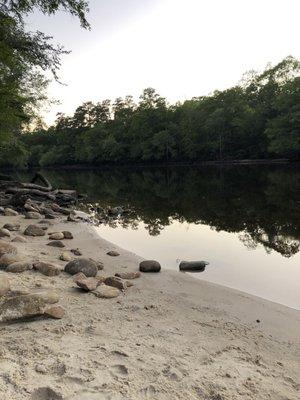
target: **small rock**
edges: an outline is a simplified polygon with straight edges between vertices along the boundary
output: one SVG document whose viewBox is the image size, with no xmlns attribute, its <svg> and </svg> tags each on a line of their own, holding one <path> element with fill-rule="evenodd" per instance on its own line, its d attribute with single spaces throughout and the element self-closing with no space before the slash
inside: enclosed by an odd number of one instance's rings
<svg viewBox="0 0 300 400">
<path fill-rule="evenodd" d="M 126 283 L 127 288 L 134 286 L 133 282 L 129 281 L 125 281 Z"/>
<path fill-rule="evenodd" d="M 11 240 L 11 242 L 22 243 L 27 243 L 27 242 L 26 238 L 25 238 L 21 236 L 17 236 Z"/>
<path fill-rule="evenodd" d="M 79 280 L 85 279 L 87 278 L 85 274 L 81 272 L 76 273 L 73 277 L 73 280 L 76 284 L 78 279 Z"/>
<path fill-rule="evenodd" d="M 3 228 L 8 230 L 11 231 L 18 231 L 20 228 L 20 224 L 18 224 L 8 223 L 4 225 Z"/>
<path fill-rule="evenodd" d="M 46 374 L 47 372 L 47 370 L 45 366 L 40 364 L 41 365 L 36 365 L 35 370 L 35 371 L 39 373 Z"/>
<path fill-rule="evenodd" d="M 114 257 L 116 257 L 120 255 L 117 251 L 110 251 L 106 253 L 108 254 L 107 255 Z"/>
<path fill-rule="evenodd" d="M 42 217 L 43 216 L 39 213 L 35 211 L 29 211 L 24 214 L 25 215 L 25 219 L 41 219 Z"/>
<path fill-rule="evenodd" d="M 58 240 L 54 240 L 52 241 L 47 244 L 48 246 L 61 248 L 65 247 L 64 243 L 62 241 Z"/>
<path fill-rule="evenodd" d="M 114 287 L 105 285 L 106 284 L 102 284 L 94 291 L 90 293 L 94 294 L 96 297 L 100 298 L 104 298 L 108 299 L 118 297 L 120 293 L 119 289 L 118 289 Z"/>
<path fill-rule="evenodd" d="M 18 261 L 20 262 L 15 262 L 11 264 L 6 268 L 6 272 L 15 273 L 21 273 L 25 271 L 32 270 L 33 268 L 33 266 L 31 262 L 21 261 L 22 262 Z"/>
<path fill-rule="evenodd" d="M 0 273 L 0 297 L 1 297 L 7 294 L 10 290 L 10 284 L 8 278 L 2 273 Z"/>
<path fill-rule="evenodd" d="M 47 308 L 44 313 L 44 315 L 48 316 L 54 319 L 61 319 L 63 318 L 65 314 L 65 310 L 60 306 L 52 306 L 54 307 Z"/>
<path fill-rule="evenodd" d="M 17 216 L 19 215 L 18 212 L 10 208 L 5 208 L 4 211 L 5 216 Z"/>
<path fill-rule="evenodd" d="M 179 269 L 182 271 L 193 272 L 203 272 L 205 269 L 208 264 L 209 266 L 209 263 L 205 261 L 181 261 L 179 265 Z"/>
<path fill-rule="evenodd" d="M 49 239 L 52 240 L 60 240 L 64 239 L 64 234 L 61 232 L 54 232 L 56 233 L 52 233 L 49 235 Z"/>
<path fill-rule="evenodd" d="M 10 234 L 10 231 L 4 228 L 1 228 L 0 231 L 0 238 L 8 237 L 12 236 Z"/>
<path fill-rule="evenodd" d="M 0 240 L 0 257 L 1 257 L 5 254 L 17 254 L 17 248 L 14 246 L 5 242 L 5 241 Z"/>
<path fill-rule="evenodd" d="M 66 252 L 64 252 L 60 255 L 59 259 L 63 261 L 68 262 L 72 260 L 72 258 L 70 254 Z"/>
<path fill-rule="evenodd" d="M 20 262 L 24 261 L 24 256 L 18 254 L 16 254 L 7 253 L 0 257 L 0 268 L 6 268 L 11 264 L 15 263 L 16 262 Z"/>
<path fill-rule="evenodd" d="M 56 218 L 55 214 L 51 213 L 45 213 L 44 215 L 45 219 L 51 220 L 50 219 L 52 220 Z"/>
<path fill-rule="evenodd" d="M 138 278 L 141 276 L 141 273 L 138 271 L 134 272 L 124 272 L 116 273 L 115 275 L 116 277 L 120 277 L 120 278 L 128 280 L 128 279 L 130 280 Z"/>
<path fill-rule="evenodd" d="M 64 239 L 68 239 L 69 240 L 73 239 L 73 234 L 71 232 L 67 231 L 64 231 L 62 232 L 64 236 Z"/>
<path fill-rule="evenodd" d="M 120 290 L 125 290 L 127 289 L 127 285 L 125 281 L 124 282 L 121 278 L 114 276 L 113 276 L 105 279 L 104 283 L 109 286 L 112 286 L 118 288 Z"/>
<path fill-rule="evenodd" d="M 32 236 L 34 237 L 39 236 L 45 236 L 45 231 L 42 227 L 35 225 L 30 225 L 25 229 L 24 234 L 27 236 Z"/>
<path fill-rule="evenodd" d="M 99 285 L 105 282 L 106 277 L 102 276 L 97 276 L 94 278 L 98 280 L 98 283 Z"/>
<path fill-rule="evenodd" d="M 141 272 L 160 272 L 161 268 L 161 267 L 160 263 L 154 260 L 145 260 L 140 263 L 139 268 Z"/>
<path fill-rule="evenodd" d="M 49 276 L 56 276 L 60 274 L 60 270 L 59 267 L 49 263 L 43 262 L 35 262 L 33 265 L 34 269 L 38 271 L 44 275 Z"/>
<path fill-rule="evenodd" d="M 84 290 L 89 292 L 94 290 L 99 286 L 100 282 L 96 278 L 92 277 L 84 277 L 86 278 L 77 279 L 76 282 L 77 285 Z"/>
<path fill-rule="evenodd" d="M 74 255 L 79 256 L 83 255 L 82 254 L 82 253 L 78 248 L 76 249 L 71 249 L 71 251 Z"/>
<path fill-rule="evenodd" d="M 68 274 L 74 275 L 80 272 L 84 273 L 86 277 L 95 277 L 97 274 L 98 270 L 98 266 L 97 262 L 91 259 L 83 258 L 79 258 L 77 259 L 69 262 L 65 267 L 65 272 L 70 273 Z"/>
</svg>

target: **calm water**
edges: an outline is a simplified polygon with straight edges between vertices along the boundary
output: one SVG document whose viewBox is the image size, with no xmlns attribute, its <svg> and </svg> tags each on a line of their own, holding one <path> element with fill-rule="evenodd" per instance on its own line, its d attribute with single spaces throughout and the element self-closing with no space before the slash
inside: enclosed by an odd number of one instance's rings
<svg viewBox="0 0 300 400">
<path fill-rule="evenodd" d="M 222 168 L 216 167 L 181 167 L 140 170 L 128 170 L 124 168 L 100 171 L 47 171 L 46 174 L 53 184 L 66 188 L 76 188 L 88 196 L 86 203 L 104 208 L 118 206 L 122 206 L 131 210 L 128 214 L 115 218 L 105 218 L 101 212 L 95 216 L 99 223 L 99 234 L 105 238 L 146 258 L 157 259 L 163 267 L 178 270 L 179 260 L 206 260 L 211 263 L 204 272 L 192 275 L 198 278 L 235 288 L 296 308 L 300 309 L 300 216 L 299 212 L 300 198 L 300 168 L 295 166 L 238 166 Z"/>
</svg>

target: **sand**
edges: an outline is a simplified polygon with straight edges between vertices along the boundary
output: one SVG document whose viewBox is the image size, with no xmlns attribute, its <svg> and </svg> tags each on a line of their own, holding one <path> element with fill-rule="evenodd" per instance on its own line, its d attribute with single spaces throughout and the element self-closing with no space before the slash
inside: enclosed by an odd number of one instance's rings
<svg viewBox="0 0 300 400">
<path fill-rule="evenodd" d="M 300 400 L 300 312 L 238 291 L 196 279 L 188 274 L 164 270 L 158 274 L 143 274 L 125 293 L 114 299 L 101 299 L 78 289 L 70 276 L 63 272 L 57 277 L 47 277 L 37 272 L 29 271 L 19 274 L 6 274 L 9 278 L 13 289 L 33 290 L 37 287 L 54 289 L 60 295 L 60 303 L 67 313 L 61 321 L 43 318 L 0 325 L 0 400 L 81 400 L 154 399 L 165 400 L 182 399 L 229 400 L 242 399 Z M 84 255 L 103 262 L 105 269 L 98 274 L 109 276 L 121 271 L 136 271 L 141 258 L 102 239 L 93 227 L 83 223 L 66 223 L 61 220 L 55 222 L 49 231 L 70 230 L 75 239 L 64 241 L 68 249 L 79 247 Z M 28 243 L 15 243 L 18 249 L 33 260 L 49 261 L 63 267 L 66 263 L 58 259 L 63 250 L 46 246 L 47 237 L 35 238 L 27 237 Z M 0 224 L 20 221 L 23 229 L 33 222 L 20 217 L 0 217 Z M 121 256 L 111 257 L 105 254 L 110 250 L 117 250 Z"/>
</svg>

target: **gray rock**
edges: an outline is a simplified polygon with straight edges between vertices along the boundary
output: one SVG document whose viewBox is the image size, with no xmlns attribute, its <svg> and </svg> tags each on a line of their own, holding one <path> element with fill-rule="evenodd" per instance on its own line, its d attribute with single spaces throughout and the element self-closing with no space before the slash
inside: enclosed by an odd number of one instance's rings
<svg viewBox="0 0 300 400">
<path fill-rule="evenodd" d="M 56 276 L 60 274 L 60 268 L 57 266 L 49 263 L 43 262 L 36 262 L 33 264 L 33 268 L 38 271 L 44 275 L 49 276 Z"/>
<path fill-rule="evenodd" d="M 56 304 L 59 300 L 58 296 L 55 292 L 49 291 L 44 292 L 39 292 L 32 294 L 17 295 L 12 297 L 7 296 L 0 298 L 0 322 L 6 322 L 15 320 L 23 318 L 32 317 L 40 315 L 43 315 L 49 304 Z"/>
<path fill-rule="evenodd" d="M 39 213 L 34 211 L 29 211 L 25 213 L 25 219 L 41 219 L 42 217 L 43 216 Z"/>
<path fill-rule="evenodd" d="M 14 273 L 21 273 L 25 271 L 32 270 L 33 268 L 33 266 L 31 262 L 25 261 L 18 261 L 20 262 L 15 262 L 11 264 L 7 267 L 5 271 L 7 272 Z"/>
<path fill-rule="evenodd" d="M 96 290 L 91 292 L 93 294 L 97 297 L 100 298 L 104 298 L 108 299 L 118 297 L 120 293 L 119 289 L 118 289 L 114 287 L 105 285 L 106 284 L 101 284 Z"/>
<path fill-rule="evenodd" d="M 112 251 L 107 252 L 107 255 L 114 257 L 116 257 L 120 255 L 117 251 L 112 250 Z"/>
<path fill-rule="evenodd" d="M 0 273 L 0 297 L 1 297 L 7 294 L 10 290 L 10 284 L 8 278 L 2 273 Z"/>
<path fill-rule="evenodd" d="M 20 224 L 18 224 L 8 223 L 4 225 L 3 228 L 8 230 L 11 231 L 19 231 L 20 229 Z"/>
<path fill-rule="evenodd" d="M 4 211 L 5 216 L 18 216 L 19 214 L 18 212 L 10 208 L 5 208 Z"/>
<path fill-rule="evenodd" d="M 32 236 L 34 237 L 39 236 L 45 236 L 45 231 L 42 227 L 35 225 L 30 225 L 25 229 L 24 234 L 27 236 Z"/>
<path fill-rule="evenodd" d="M 125 281 L 124 281 L 119 277 L 114 276 L 106 278 L 104 282 L 107 286 L 111 286 L 123 291 L 127 289 L 127 285 Z"/>
<path fill-rule="evenodd" d="M 62 232 L 64 236 L 64 239 L 68 239 L 69 240 L 73 239 L 73 234 L 71 232 L 67 231 L 64 231 Z"/>
<path fill-rule="evenodd" d="M 205 268 L 209 263 L 205 261 L 181 261 L 179 265 L 179 269 L 182 271 L 198 272 L 202 272 L 206 269 Z"/>
<path fill-rule="evenodd" d="M 140 263 L 139 268 L 141 272 L 156 272 L 154 273 L 160 272 L 161 268 L 161 267 L 160 263 L 154 260 L 145 260 Z"/>
<path fill-rule="evenodd" d="M 69 262 L 65 267 L 65 272 L 70 273 L 68 274 L 74 275 L 78 273 L 78 272 L 82 272 L 87 277 L 94 277 L 96 276 L 98 271 L 98 267 L 97 262 L 91 259 L 83 258 L 79 258 Z"/>
<path fill-rule="evenodd" d="M 9 237 L 10 237 L 10 231 L 4 228 L 1 228 L 0 231 L 0 238 Z"/>
<path fill-rule="evenodd" d="M 52 241 L 47 244 L 48 246 L 61 248 L 65 247 L 64 243 L 62 241 L 58 240 L 54 240 Z"/>
</svg>

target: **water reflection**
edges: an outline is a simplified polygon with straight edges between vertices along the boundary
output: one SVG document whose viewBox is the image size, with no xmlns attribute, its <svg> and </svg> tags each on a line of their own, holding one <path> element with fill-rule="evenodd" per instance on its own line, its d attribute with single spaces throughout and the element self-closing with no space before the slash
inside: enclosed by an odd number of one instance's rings
<svg viewBox="0 0 300 400">
<path fill-rule="evenodd" d="M 223 168 L 212 167 L 160 168 L 132 170 L 121 169 L 97 171 L 47 171 L 46 174 L 55 186 L 75 188 L 88 195 L 83 208 L 92 210 L 96 222 L 105 226 L 136 229 L 142 221 L 150 236 L 156 236 L 175 221 L 208 225 L 214 230 L 239 233 L 239 238 L 247 248 L 253 249 L 262 244 L 267 252 L 275 251 L 286 257 L 291 257 L 299 252 L 300 238 L 299 206 L 300 202 L 300 169 L 296 166 L 235 166 Z M 114 215 L 109 214 L 109 209 L 120 205 L 126 212 Z"/>
</svg>

